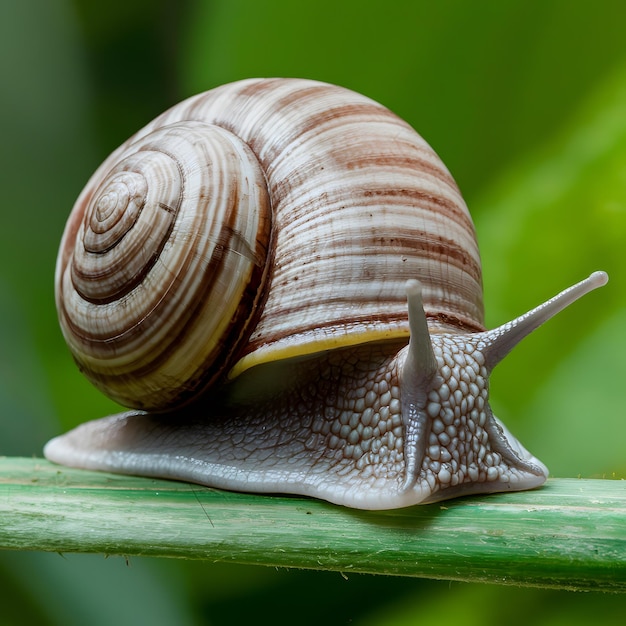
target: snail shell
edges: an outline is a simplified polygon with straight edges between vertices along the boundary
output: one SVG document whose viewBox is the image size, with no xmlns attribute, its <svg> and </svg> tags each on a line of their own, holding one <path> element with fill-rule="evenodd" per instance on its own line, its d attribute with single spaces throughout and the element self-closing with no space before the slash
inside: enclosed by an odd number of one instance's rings
<svg viewBox="0 0 626 626">
<path fill-rule="evenodd" d="M 62 240 L 56 271 L 56 297 L 62 331 L 80 369 L 104 392 L 119 403 L 138 410 L 88 423 L 46 445 L 48 459 L 74 466 L 185 479 L 232 489 L 306 494 L 360 508 L 390 508 L 477 492 L 531 488 L 544 482 L 548 472 L 491 413 L 486 397 L 490 369 L 525 335 L 577 297 L 607 281 L 599 272 L 524 316 L 491 332 L 484 329 L 480 260 L 471 217 L 451 175 L 432 149 L 411 127 L 381 105 L 347 89 L 298 78 L 238 81 L 190 98 L 161 115 L 116 150 L 95 173 L 75 204 Z"/>
</svg>

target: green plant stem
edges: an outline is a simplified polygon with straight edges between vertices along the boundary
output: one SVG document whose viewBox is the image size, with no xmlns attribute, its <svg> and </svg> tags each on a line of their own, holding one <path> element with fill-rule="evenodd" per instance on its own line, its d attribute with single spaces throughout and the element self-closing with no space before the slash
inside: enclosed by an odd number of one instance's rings
<svg viewBox="0 0 626 626">
<path fill-rule="evenodd" d="M 534 491 L 471 497 L 391 511 L 375 512 L 357 511 L 306 498 L 263 496 L 225 492 L 190 484 L 69 469 L 38 459 L 0 458 L 0 549 L 160 556 L 289 567 L 410 576 L 584 590 L 626 591 L 626 482 L 609 480 L 551 479 L 545 487 Z"/>
</svg>

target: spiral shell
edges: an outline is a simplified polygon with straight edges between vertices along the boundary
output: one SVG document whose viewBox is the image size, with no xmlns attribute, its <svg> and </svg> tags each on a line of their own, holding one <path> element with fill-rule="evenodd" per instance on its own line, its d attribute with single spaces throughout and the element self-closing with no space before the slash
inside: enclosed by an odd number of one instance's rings
<svg viewBox="0 0 626 626">
<path fill-rule="evenodd" d="M 301 79 L 254 79 L 229 84 L 188 99 L 164 113 L 121 146 L 98 169 L 79 198 L 68 221 L 57 263 L 56 282 L 57 303 L 63 333 L 79 366 L 97 386 L 123 405 L 162 411 L 189 401 L 222 375 L 236 376 L 253 365 L 359 343 L 408 336 L 405 281 L 417 278 L 423 285 L 423 300 L 431 331 L 483 330 L 483 317 L 480 261 L 471 217 L 449 172 L 426 142 L 406 123 L 378 103 L 343 88 Z"/>
</svg>

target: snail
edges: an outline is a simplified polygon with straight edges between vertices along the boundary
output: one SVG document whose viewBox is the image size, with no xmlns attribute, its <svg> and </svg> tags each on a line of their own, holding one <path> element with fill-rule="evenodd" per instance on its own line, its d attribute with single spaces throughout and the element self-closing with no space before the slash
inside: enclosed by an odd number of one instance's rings
<svg viewBox="0 0 626 626">
<path fill-rule="evenodd" d="M 484 328 L 481 264 L 472 220 L 453 178 L 429 145 L 405 122 L 374 100 L 337 86 L 302 79 L 250 79 L 217 87 L 172 107 L 124 143 L 97 170 L 77 200 L 65 228 L 55 271 L 56 302 L 62 331 L 78 367 L 101 390 L 130 411 L 86 423 L 48 442 L 43 453 L 50 461 L 76 467 L 183 480 L 229 490 L 307 495 L 357 509 L 391 509 L 471 494 L 535 488 L 546 481 L 548 468 L 527 451 L 493 414 L 488 403 L 488 377 L 493 368 L 527 334 L 582 295 L 606 283 L 606 273 L 597 272 L 526 314 L 491 331 Z"/>
</svg>

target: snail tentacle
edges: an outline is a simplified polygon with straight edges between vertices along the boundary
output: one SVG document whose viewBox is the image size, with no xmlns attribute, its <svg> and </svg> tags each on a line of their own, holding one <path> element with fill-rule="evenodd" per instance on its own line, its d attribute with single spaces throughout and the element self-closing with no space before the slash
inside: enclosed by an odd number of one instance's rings
<svg viewBox="0 0 626 626">
<path fill-rule="evenodd" d="M 483 333 L 481 339 L 486 344 L 483 350 L 489 372 L 523 339 L 540 326 L 577 300 L 591 291 L 605 285 L 608 281 L 608 275 L 602 271 L 596 271 L 585 279 L 566 289 L 550 299 L 515 319 L 496 328 Z"/>
<path fill-rule="evenodd" d="M 422 286 L 418 280 L 408 280 L 406 286 L 410 335 L 407 357 L 402 368 L 402 416 L 405 429 L 404 438 L 405 478 L 402 490 L 406 491 L 413 487 L 418 477 L 420 467 L 422 463 L 429 433 L 429 420 L 426 409 L 431 384 L 437 373 L 437 363 L 422 301 Z"/>
</svg>

